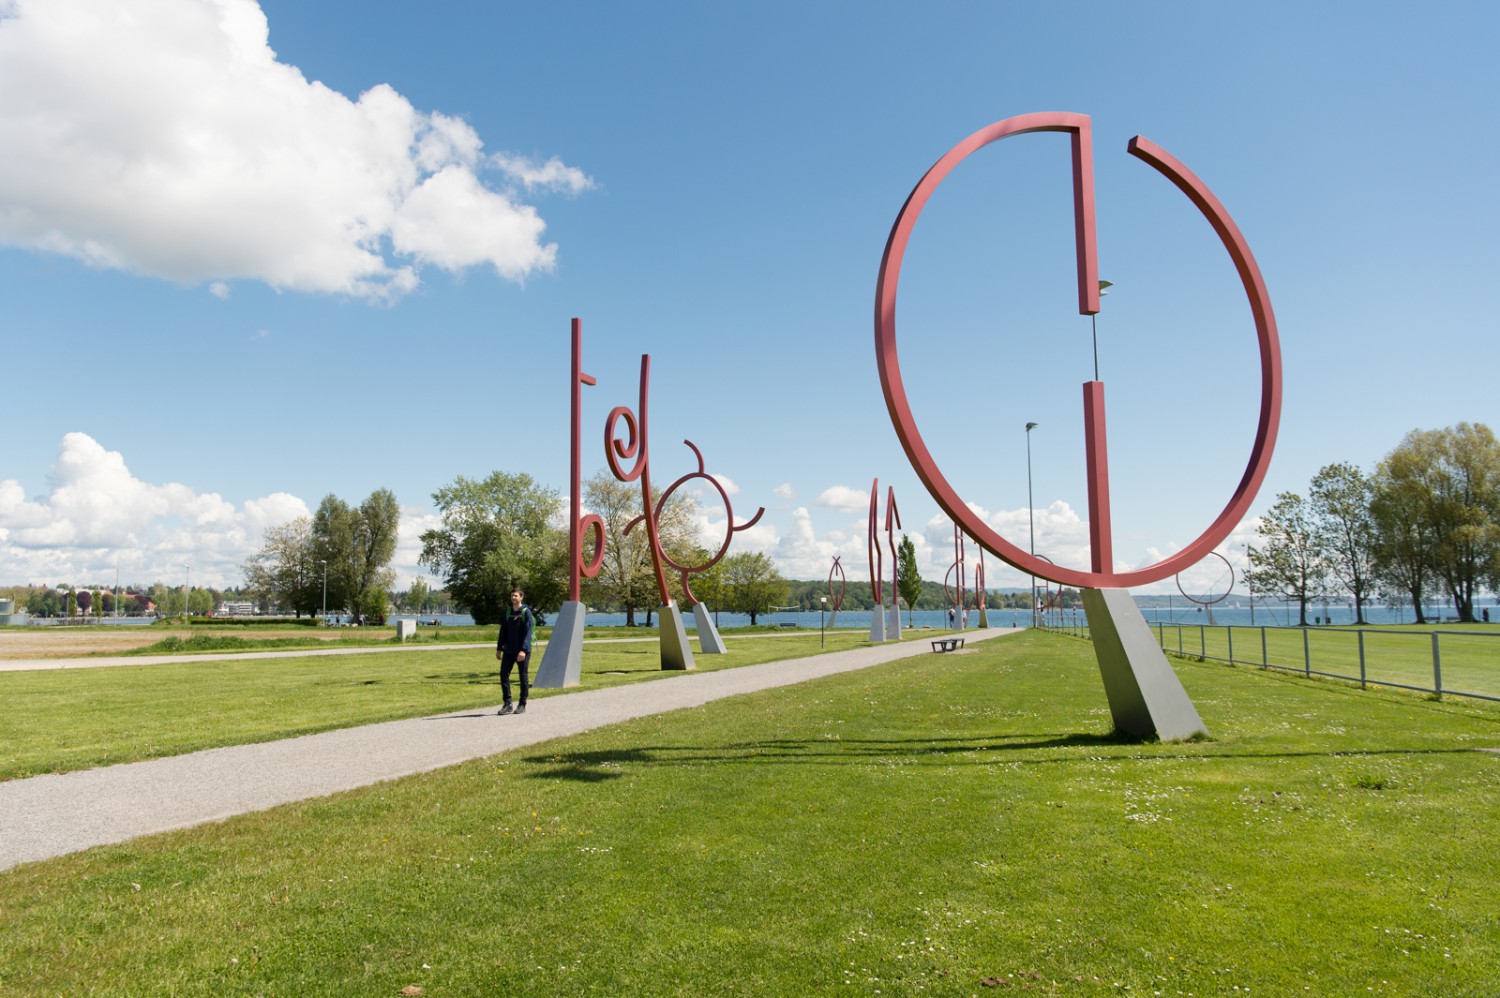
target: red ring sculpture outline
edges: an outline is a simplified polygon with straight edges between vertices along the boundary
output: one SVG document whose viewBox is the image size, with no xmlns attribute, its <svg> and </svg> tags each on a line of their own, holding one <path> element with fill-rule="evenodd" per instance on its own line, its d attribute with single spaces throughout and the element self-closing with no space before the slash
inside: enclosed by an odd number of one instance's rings
<svg viewBox="0 0 1500 998">
<path fill-rule="evenodd" d="M 1138 134 L 1128 142 L 1127 152 L 1149 164 L 1179 188 L 1207 219 L 1225 247 L 1242 281 L 1254 318 L 1261 358 L 1261 403 L 1255 441 L 1244 473 L 1230 500 L 1205 532 L 1175 555 L 1131 572 L 1087 571 L 1051 566 L 1006 540 L 970 510 L 938 468 L 917 427 L 903 386 L 896 344 L 896 308 L 899 274 L 908 241 L 924 206 L 938 186 L 959 163 L 979 149 L 1008 136 L 1039 131 L 1068 132 L 1072 141 L 1080 314 L 1094 314 L 1099 310 L 1090 121 L 1087 115 L 1063 112 L 1041 112 L 1011 117 L 981 129 L 950 149 L 920 180 L 901 209 L 891 231 L 879 268 L 874 313 L 876 358 L 888 411 L 910 463 L 937 503 L 984 548 L 1018 569 L 1061 584 L 1085 588 L 1127 588 L 1159 581 L 1196 563 L 1225 538 L 1247 513 L 1267 472 L 1279 425 L 1282 380 L 1278 333 L 1269 295 L 1248 244 L 1224 207 L 1200 179 L 1163 149 Z M 1108 519 L 1107 507 L 1090 513 Z"/>
<path fill-rule="evenodd" d="M 835 555 L 829 574 L 827 586 L 829 597 L 833 604 L 833 612 L 836 613 L 840 611 L 847 589 L 847 577 L 840 562 L 841 556 Z M 835 571 L 839 574 L 841 584 L 838 596 L 834 595 L 832 584 L 833 576 Z"/>
</svg>

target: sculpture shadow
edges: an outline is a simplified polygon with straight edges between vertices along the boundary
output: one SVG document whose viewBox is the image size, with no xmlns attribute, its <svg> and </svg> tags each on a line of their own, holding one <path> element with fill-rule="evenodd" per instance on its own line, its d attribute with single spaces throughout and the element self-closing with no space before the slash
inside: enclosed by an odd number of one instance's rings
<svg viewBox="0 0 1500 998">
<path fill-rule="evenodd" d="M 1184 743 L 1167 755 L 1136 751 L 1145 745 L 1158 743 L 1120 734 L 1086 734 L 1023 733 L 985 738 L 841 739 L 773 739 L 713 746 L 663 745 L 524 757 L 524 761 L 546 767 L 526 777 L 530 779 L 600 783 L 626 775 L 629 768 L 719 765 L 725 766 L 864 765 L 893 763 L 908 766 L 966 766 L 1090 764 L 1141 759 L 1202 760 L 1260 758 L 1345 758 L 1460 754 L 1474 751 L 1467 747 L 1447 749 L 1387 749 L 1296 752 L 1248 752 L 1181 751 L 1202 743 Z M 1014 754 L 1059 748 L 1094 749 L 1094 753 L 1016 759 Z"/>
</svg>

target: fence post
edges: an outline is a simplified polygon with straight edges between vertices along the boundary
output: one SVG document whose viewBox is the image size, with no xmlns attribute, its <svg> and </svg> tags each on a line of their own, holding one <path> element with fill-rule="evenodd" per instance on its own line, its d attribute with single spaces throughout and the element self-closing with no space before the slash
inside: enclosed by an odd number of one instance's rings
<svg viewBox="0 0 1500 998">
<path fill-rule="evenodd" d="M 1305 675 L 1309 677 L 1311 673 L 1310 662 L 1310 647 L 1309 630 L 1305 626 L 1303 629 L 1304 647 L 1304 655 Z"/>
<path fill-rule="evenodd" d="M 1440 632 L 1434 631 L 1431 636 L 1432 642 L 1432 654 L 1434 677 L 1434 689 L 1437 699 L 1441 700 L 1443 691 L 1441 675 Z"/>
<path fill-rule="evenodd" d="M 1358 636 L 1358 643 L 1361 689 L 1367 688 L 1366 683 L 1366 662 L 1365 631 L 1362 629 L 1357 632 Z"/>
</svg>

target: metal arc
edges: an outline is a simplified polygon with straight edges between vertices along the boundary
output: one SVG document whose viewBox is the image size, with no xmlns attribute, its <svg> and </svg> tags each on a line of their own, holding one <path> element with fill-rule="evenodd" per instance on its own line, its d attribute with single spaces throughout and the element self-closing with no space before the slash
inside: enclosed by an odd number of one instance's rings
<svg viewBox="0 0 1500 998">
<path fill-rule="evenodd" d="M 1157 169 L 1189 197 L 1215 230 L 1235 265 L 1250 302 L 1260 346 L 1262 399 L 1256 437 L 1245 472 L 1229 502 L 1201 536 L 1171 557 L 1132 572 L 1085 571 L 1052 565 L 1009 542 L 973 513 L 941 472 L 922 437 L 912 413 L 901 376 L 896 335 L 896 308 L 900 269 L 909 240 L 924 206 L 940 183 L 963 159 L 985 146 L 1008 136 L 1038 131 L 1065 131 L 1081 138 L 1088 136 L 1089 120 L 1085 115 L 1055 112 L 1016 116 L 981 129 L 954 147 L 923 176 L 903 206 L 891 230 L 879 269 L 874 314 L 876 358 L 887 408 L 910 463 L 938 505 L 980 545 L 1015 568 L 1054 582 L 1084 588 L 1127 588 L 1160 581 L 1194 564 L 1224 539 L 1247 512 L 1267 471 L 1279 424 L 1281 381 L 1279 342 L 1269 295 L 1248 244 L 1218 200 L 1193 173 L 1155 144 L 1138 136 L 1130 141 L 1128 151 Z M 1093 218 L 1091 166 L 1079 158 L 1089 145 L 1074 139 L 1075 220 L 1079 241 L 1080 312 L 1089 313 L 1084 286 L 1092 266 Z"/>
</svg>

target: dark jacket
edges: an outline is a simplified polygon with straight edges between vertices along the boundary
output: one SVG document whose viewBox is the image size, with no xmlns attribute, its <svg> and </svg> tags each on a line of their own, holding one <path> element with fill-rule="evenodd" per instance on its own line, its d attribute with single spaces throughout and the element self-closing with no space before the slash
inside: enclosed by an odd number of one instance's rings
<svg viewBox="0 0 1500 998">
<path fill-rule="evenodd" d="M 497 651 L 509 654 L 524 651 L 530 658 L 534 628 L 534 616 L 530 606 L 523 604 L 519 611 L 514 611 L 508 606 L 505 611 L 505 615 L 502 619 L 497 640 Z"/>
</svg>

